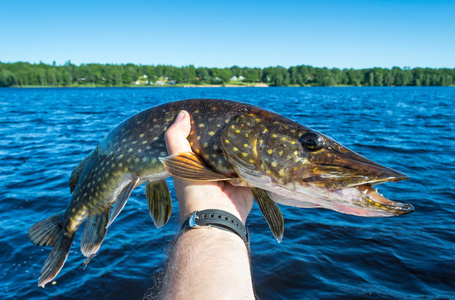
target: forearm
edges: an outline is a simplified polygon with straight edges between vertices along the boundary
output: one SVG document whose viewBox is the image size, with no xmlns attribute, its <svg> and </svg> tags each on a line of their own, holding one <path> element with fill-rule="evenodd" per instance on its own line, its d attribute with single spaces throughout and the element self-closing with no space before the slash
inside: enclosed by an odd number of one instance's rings
<svg viewBox="0 0 455 300">
<path fill-rule="evenodd" d="M 178 238 L 171 254 L 165 274 L 161 296 L 162 299 L 254 299 L 248 251 L 242 239 L 234 233 L 215 228 L 199 228 L 186 231 Z"/>
<path fill-rule="evenodd" d="M 175 243 L 166 268 L 160 299 L 254 299 L 248 251 L 243 239 L 235 233 L 216 228 L 203 227 L 190 229 L 180 235 Z M 218 182 L 205 182 L 185 180 L 174 176 L 174 184 L 182 220 L 197 211 L 208 209 L 216 209 L 231 213 L 244 224 L 253 205 L 254 198 L 249 188 L 243 187 L 235 187 L 222 181 Z M 166 132 L 166 143 L 169 155 L 174 155 L 192 150 L 187 138 L 191 131 L 190 117 L 188 112 L 180 112 L 174 123 Z"/>
</svg>

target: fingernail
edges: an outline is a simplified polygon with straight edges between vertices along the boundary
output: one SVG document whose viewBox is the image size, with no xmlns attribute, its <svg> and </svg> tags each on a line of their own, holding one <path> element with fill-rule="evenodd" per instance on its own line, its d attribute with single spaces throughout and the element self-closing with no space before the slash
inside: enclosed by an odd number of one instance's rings
<svg viewBox="0 0 455 300">
<path fill-rule="evenodd" d="M 175 122 L 179 122 L 183 120 L 185 116 L 185 115 L 182 110 L 177 116 Z"/>
</svg>

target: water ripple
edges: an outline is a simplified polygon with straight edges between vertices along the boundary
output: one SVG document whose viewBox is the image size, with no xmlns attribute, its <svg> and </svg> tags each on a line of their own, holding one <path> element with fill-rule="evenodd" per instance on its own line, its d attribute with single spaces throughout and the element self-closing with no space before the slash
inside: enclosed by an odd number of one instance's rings
<svg viewBox="0 0 455 300">
<path fill-rule="evenodd" d="M 78 299 L 82 298 L 113 299 L 140 298 L 153 283 L 153 277 L 162 270 L 168 245 L 178 230 L 178 211 L 174 210 L 169 223 L 165 228 L 155 229 L 149 216 L 143 187 L 135 190 L 125 209 L 110 229 L 99 255 L 92 261 L 86 270 L 82 270 L 83 257 L 78 249 L 81 233 L 77 235 L 66 264 L 55 284 L 40 290 L 35 282 L 49 249 L 39 248 L 29 243 L 26 233 L 31 224 L 64 208 L 70 199 L 68 181 L 72 170 L 97 144 L 106 133 L 128 116 L 148 107 L 175 100 L 200 97 L 230 99 L 256 104 L 284 115 L 333 137 L 346 146 L 372 159 L 410 175 L 411 179 L 403 182 L 386 184 L 380 190 L 390 198 L 412 203 L 417 210 L 412 214 L 396 218 L 363 218 L 345 215 L 321 209 L 300 209 L 281 206 L 285 221 L 284 241 L 277 245 L 256 204 L 248 220 L 252 241 L 252 263 L 255 286 L 260 299 L 400 299 L 404 298 L 443 299 L 455 298 L 455 181 L 455 113 L 454 108 L 455 88 L 322 88 L 225 89 L 221 88 L 130 89 L 126 88 L 98 89 L 0 89 L 0 227 L 0 250 L 2 254 L 0 288 L 1 299 Z"/>
</svg>

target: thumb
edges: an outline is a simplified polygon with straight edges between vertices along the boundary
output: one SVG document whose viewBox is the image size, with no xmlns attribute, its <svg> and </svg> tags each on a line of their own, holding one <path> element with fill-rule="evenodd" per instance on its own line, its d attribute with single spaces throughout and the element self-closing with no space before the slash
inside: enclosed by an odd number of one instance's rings
<svg viewBox="0 0 455 300">
<path fill-rule="evenodd" d="M 168 154 L 171 155 L 177 154 L 179 153 L 192 151 L 191 147 L 187 139 L 186 139 L 190 133 L 191 129 L 190 116 L 187 111 L 182 110 L 177 116 L 174 122 L 168 129 L 165 134 L 166 146 L 167 146 Z"/>
</svg>

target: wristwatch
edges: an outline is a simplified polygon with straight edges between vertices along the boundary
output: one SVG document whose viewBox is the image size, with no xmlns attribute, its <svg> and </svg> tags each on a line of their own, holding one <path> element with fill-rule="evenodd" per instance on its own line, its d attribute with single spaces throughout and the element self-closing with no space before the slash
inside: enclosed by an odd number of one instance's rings
<svg viewBox="0 0 455 300">
<path fill-rule="evenodd" d="M 183 222 L 181 229 L 182 232 L 195 228 L 207 227 L 211 227 L 218 228 L 223 230 L 232 232 L 236 234 L 242 238 L 246 245 L 249 252 L 250 246 L 250 241 L 249 234 L 248 230 L 238 218 L 232 214 L 222 210 L 212 209 L 207 209 L 209 210 L 196 211 L 189 217 Z"/>
</svg>

